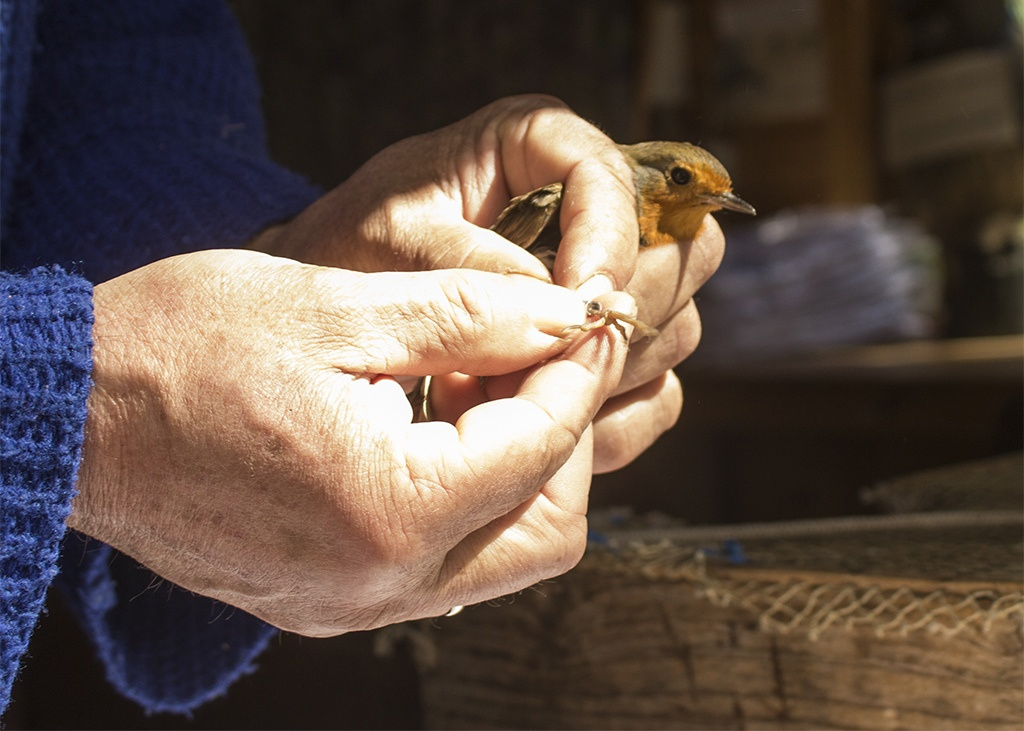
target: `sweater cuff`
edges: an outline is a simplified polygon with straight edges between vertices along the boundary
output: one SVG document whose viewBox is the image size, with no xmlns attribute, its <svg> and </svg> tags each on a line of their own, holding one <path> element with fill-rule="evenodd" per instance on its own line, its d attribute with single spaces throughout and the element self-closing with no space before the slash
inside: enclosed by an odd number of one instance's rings
<svg viewBox="0 0 1024 731">
<path fill-rule="evenodd" d="M 62 569 L 57 581 L 94 645 L 106 671 L 106 678 L 118 691 L 150 712 L 189 713 L 204 703 L 224 694 L 236 680 L 256 670 L 255 660 L 280 631 L 242 610 L 207 597 L 196 594 L 161 579 L 126 555 L 107 545 L 70 531 L 62 558 Z"/>
<path fill-rule="evenodd" d="M 60 542 L 64 535 L 82 450 L 87 400 L 91 383 L 92 284 L 54 267 L 35 269 L 23 276 L 0 271 L 0 302 L 2 306 L 0 341 L 0 403 L 0 636 L 0 714 L 6 707 L 15 674 L 45 600 L 46 592 L 57 571 Z"/>
</svg>

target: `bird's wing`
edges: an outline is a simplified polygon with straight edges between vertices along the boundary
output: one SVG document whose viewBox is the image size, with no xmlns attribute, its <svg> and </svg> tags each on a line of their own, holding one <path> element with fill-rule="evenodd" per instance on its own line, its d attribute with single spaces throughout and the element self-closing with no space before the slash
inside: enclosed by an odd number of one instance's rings
<svg viewBox="0 0 1024 731">
<path fill-rule="evenodd" d="M 557 249 L 560 238 L 557 217 L 562 198 L 563 187 L 561 183 L 553 183 L 512 199 L 507 207 L 502 212 L 493 226 L 492 230 L 541 258 L 544 249 L 552 254 Z"/>
</svg>

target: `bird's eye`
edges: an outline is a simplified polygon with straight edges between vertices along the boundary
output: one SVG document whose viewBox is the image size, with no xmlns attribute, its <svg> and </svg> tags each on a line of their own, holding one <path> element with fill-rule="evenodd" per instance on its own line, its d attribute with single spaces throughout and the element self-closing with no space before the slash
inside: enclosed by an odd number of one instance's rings
<svg viewBox="0 0 1024 731">
<path fill-rule="evenodd" d="M 679 185 L 686 185 L 691 181 L 692 175 L 690 171 L 683 167 L 675 167 L 670 170 L 670 175 L 673 182 Z"/>
</svg>

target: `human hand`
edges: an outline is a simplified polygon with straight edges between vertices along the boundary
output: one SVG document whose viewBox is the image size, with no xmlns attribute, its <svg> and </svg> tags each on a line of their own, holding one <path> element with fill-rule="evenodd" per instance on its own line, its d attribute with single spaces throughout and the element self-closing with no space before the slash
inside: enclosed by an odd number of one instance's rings
<svg viewBox="0 0 1024 731">
<path fill-rule="evenodd" d="M 691 297 L 718 266 L 725 245 L 721 231 L 712 218 L 694 240 L 643 251 L 639 257 L 635 189 L 631 171 L 613 141 L 551 97 L 525 96 L 501 100 L 448 127 L 402 141 L 382 151 L 346 181 L 290 223 L 270 232 L 256 244 L 261 250 L 309 262 L 364 271 L 410 271 L 465 267 L 499 272 L 516 271 L 544 279 L 550 275 L 536 258 L 488 230 L 510 198 L 554 181 L 566 184 L 561 216 L 563 239 L 554 268 L 554 280 L 565 287 L 580 288 L 581 300 L 607 289 L 626 290 L 636 299 L 642 319 L 663 331 L 651 344 L 633 344 L 625 375 L 613 399 L 603 406 L 595 423 L 595 471 L 610 471 L 630 462 L 677 420 L 682 404 L 682 389 L 671 368 L 692 353 L 700 337 L 700 322 Z M 489 384 L 497 389 L 507 388 L 496 378 Z"/>
<path fill-rule="evenodd" d="M 69 525 L 110 544 L 177 584 L 244 609 L 279 627 L 309 635 L 328 635 L 445 613 L 452 605 L 474 603 L 517 590 L 570 568 L 585 547 L 587 494 L 592 470 L 588 424 L 618 382 L 626 355 L 626 340 L 611 328 L 563 339 L 562 329 L 583 317 L 583 304 L 574 292 L 526 277 L 471 271 L 367 274 L 310 266 L 245 251 L 209 251 L 162 260 L 95 287 L 94 370 L 83 458 Z M 395 377 L 457 371 L 475 376 L 528 369 L 516 394 L 467 409 L 455 422 L 412 423 L 412 410 Z M 617 305 L 631 311 L 629 296 L 619 293 Z"/>
<path fill-rule="evenodd" d="M 692 240 L 679 242 L 676 246 L 660 246 L 640 251 L 635 272 L 625 291 L 634 297 L 641 319 L 659 328 L 660 334 L 654 340 L 635 340 L 631 346 L 622 378 L 614 394 L 601 408 L 595 422 L 595 472 L 609 472 L 624 466 L 649 446 L 678 418 L 683 402 L 682 387 L 672 368 L 695 351 L 701 336 L 701 322 L 693 296 L 716 271 L 724 253 L 725 239 L 715 219 L 708 215 L 702 228 Z"/>
</svg>

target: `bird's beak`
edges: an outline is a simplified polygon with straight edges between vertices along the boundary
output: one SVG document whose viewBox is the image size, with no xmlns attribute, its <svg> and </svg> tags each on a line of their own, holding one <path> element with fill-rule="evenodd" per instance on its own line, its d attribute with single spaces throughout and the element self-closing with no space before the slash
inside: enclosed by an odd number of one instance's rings
<svg viewBox="0 0 1024 731">
<path fill-rule="evenodd" d="M 716 195 L 709 195 L 705 197 L 706 202 L 712 205 L 719 206 L 724 209 L 730 210 L 751 215 L 756 215 L 755 208 L 730 191 L 728 192 Z"/>
</svg>

